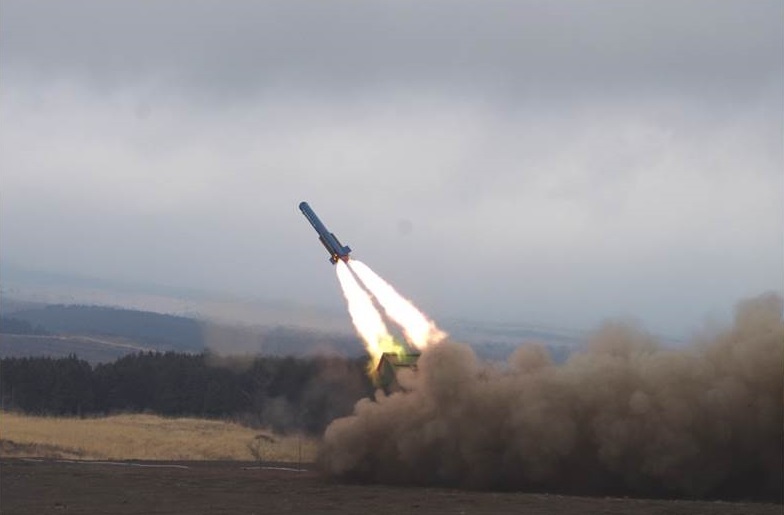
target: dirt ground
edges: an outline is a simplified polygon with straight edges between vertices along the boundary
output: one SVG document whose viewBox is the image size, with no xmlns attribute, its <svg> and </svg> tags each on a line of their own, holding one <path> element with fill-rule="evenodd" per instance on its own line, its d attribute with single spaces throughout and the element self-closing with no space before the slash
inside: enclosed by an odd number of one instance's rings
<svg viewBox="0 0 784 515">
<path fill-rule="evenodd" d="M 682 501 L 576 497 L 542 494 L 476 492 L 431 488 L 412 488 L 335 484 L 311 470 L 302 471 L 272 464 L 262 467 L 257 463 L 227 462 L 65 462 L 3 458 L 0 462 L 0 514 L 22 514 L 70 513 L 89 514 L 209 514 L 297 513 L 390 514 L 410 513 L 429 514 L 453 513 L 464 514 L 515 513 L 536 514 L 632 513 L 641 514 L 782 514 L 783 506 L 775 504 Z"/>
</svg>

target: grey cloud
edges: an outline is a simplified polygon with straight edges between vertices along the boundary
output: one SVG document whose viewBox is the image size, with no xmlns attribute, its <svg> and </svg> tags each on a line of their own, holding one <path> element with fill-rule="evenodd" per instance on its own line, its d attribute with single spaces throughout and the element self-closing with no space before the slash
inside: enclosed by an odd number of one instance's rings
<svg viewBox="0 0 784 515">
<path fill-rule="evenodd" d="M 587 93 L 624 96 L 633 88 L 648 90 L 667 88 L 696 95 L 710 94 L 729 97 L 770 83 L 781 85 L 782 4 L 778 2 L 532 2 L 495 1 L 311 2 L 305 1 L 247 2 L 188 1 L 128 2 L 68 1 L 4 1 L 2 21 L 2 60 L 5 72 L 72 76 L 114 87 L 150 78 L 209 95 L 243 95 L 264 90 L 344 91 L 352 96 L 369 87 L 437 87 L 461 93 L 546 95 L 554 90 L 581 97 Z"/>
<path fill-rule="evenodd" d="M 729 307 L 736 299 L 782 285 L 782 112 L 782 4 L 778 2 L 602 2 L 392 1 L 387 2 L 5 1 L 0 4 L 0 153 L 2 258 L 39 268 L 261 295 L 273 299 L 342 302 L 317 242 L 295 207 L 308 199 L 357 254 L 435 316 L 441 314 L 588 326 L 606 315 L 635 314 L 665 333 L 695 326 L 704 312 Z"/>
</svg>

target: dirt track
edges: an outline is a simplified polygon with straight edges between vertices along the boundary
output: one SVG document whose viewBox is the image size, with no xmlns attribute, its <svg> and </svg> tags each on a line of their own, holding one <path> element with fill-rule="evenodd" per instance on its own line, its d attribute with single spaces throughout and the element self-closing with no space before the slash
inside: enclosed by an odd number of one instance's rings
<svg viewBox="0 0 784 515">
<path fill-rule="evenodd" d="M 422 514 L 451 513 L 480 514 L 486 513 L 565 514 L 600 513 L 679 514 L 704 513 L 727 514 L 782 514 L 782 506 L 773 504 L 677 501 L 574 497 L 539 494 L 471 492 L 430 488 L 404 488 L 334 484 L 312 471 L 301 472 L 260 468 L 254 463 L 222 462 L 199 462 L 114 464 L 74 463 L 5 459 L 0 462 L 0 513 L 5 514 L 36 514 L 57 513 L 106 514 L 222 513 L 231 514 L 273 513 Z"/>
</svg>

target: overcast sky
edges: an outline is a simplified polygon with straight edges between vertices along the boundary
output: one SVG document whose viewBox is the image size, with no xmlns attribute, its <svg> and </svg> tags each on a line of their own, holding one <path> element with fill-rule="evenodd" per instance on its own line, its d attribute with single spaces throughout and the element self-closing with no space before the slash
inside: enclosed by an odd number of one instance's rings
<svg viewBox="0 0 784 515">
<path fill-rule="evenodd" d="M 607 318 L 631 315 L 656 332 L 679 336 L 700 327 L 707 318 L 726 316 L 739 298 L 784 287 L 784 4 L 780 1 L 359 1 L 3 1 L 0 8 L 0 256 L 4 264 L 134 282 L 160 284 L 333 307 L 343 302 L 328 256 L 296 205 L 306 199 L 330 229 L 362 259 L 432 316 L 590 328 Z"/>
</svg>

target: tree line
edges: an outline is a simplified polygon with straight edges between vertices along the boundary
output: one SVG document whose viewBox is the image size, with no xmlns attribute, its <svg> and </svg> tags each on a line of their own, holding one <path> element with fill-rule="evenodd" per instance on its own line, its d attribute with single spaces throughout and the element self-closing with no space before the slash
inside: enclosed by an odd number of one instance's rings
<svg viewBox="0 0 784 515">
<path fill-rule="evenodd" d="M 0 401 L 3 409 L 41 415 L 95 416 L 121 412 L 146 412 L 169 416 L 191 416 L 213 418 L 230 418 L 252 426 L 271 427 L 279 432 L 296 430 L 319 434 L 333 419 L 349 414 L 357 400 L 372 393 L 372 385 L 366 374 L 366 360 L 335 357 L 296 358 L 292 357 L 222 357 L 207 353 L 200 354 L 147 352 L 129 355 L 112 362 L 93 366 L 73 355 L 66 358 L 33 357 L 0 359 Z"/>
</svg>

